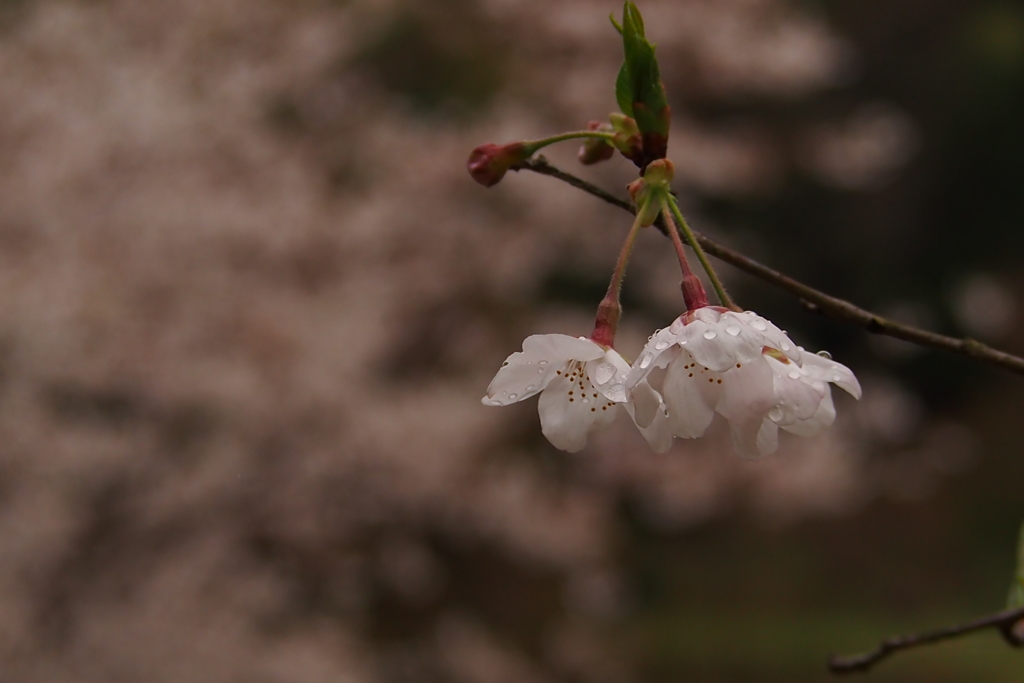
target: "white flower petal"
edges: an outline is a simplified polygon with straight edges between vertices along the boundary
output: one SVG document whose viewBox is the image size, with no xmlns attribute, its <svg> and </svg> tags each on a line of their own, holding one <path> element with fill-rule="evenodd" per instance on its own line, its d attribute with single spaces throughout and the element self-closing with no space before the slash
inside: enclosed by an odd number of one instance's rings
<svg viewBox="0 0 1024 683">
<path fill-rule="evenodd" d="M 792 342 L 788 335 L 773 323 L 752 311 L 732 314 L 747 321 L 748 325 L 759 332 L 764 340 L 764 345 L 780 351 L 792 360 L 799 363 L 803 357 L 802 349 Z"/>
<path fill-rule="evenodd" d="M 720 320 L 723 314 L 727 309 L 715 306 L 707 306 L 694 310 L 691 315 L 692 322 L 702 322 L 708 325 L 716 325 Z"/>
<path fill-rule="evenodd" d="M 719 314 L 717 323 L 710 324 L 703 320 L 698 319 L 685 326 L 681 336 L 686 345 L 686 350 L 702 365 L 716 372 L 725 372 L 739 363 L 748 363 L 760 357 L 764 345 L 762 336 L 730 312 Z M 699 309 L 698 313 L 708 309 Z"/>
<path fill-rule="evenodd" d="M 541 335 L 531 335 L 524 340 L 523 347 L 526 359 L 535 361 L 544 360 L 551 362 L 564 362 L 570 360 L 588 361 L 602 357 L 605 352 L 601 346 L 588 339 L 559 334 L 545 334 Z"/>
<path fill-rule="evenodd" d="M 773 453 L 777 449 L 778 443 L 778 425 L 771 420 L 766 418 L 762 423 L 757 436 L 757 446 L 759 453 L 765 455 Z"/>
<path fill-rule="evenodd" d="M 847 367 L 831 359 L 816 354 L 806 353 L 803 357 L 803 366 L 814 379 L 836 384 L 858 400 L 861 398 L 862 392 L 859 382 L 851 370 Z"/>
<path fill-rule="evenodd" d="M 659 393 L 652 388 L 647 382 L 640 382 L 630 393 L 630 402 L 626 404 L 627 409 L 637 426 L 642 429 L 651 425 L 663 407 L 663 400 Z"/>
<path fill-rule="evenodd" d="M 639 430 L 655 453 L 665 453 L 672 449 L 673 436 L 667 412 L 661 412 L 650 426 L 645 428 L 639 428 Z"/>
<path fill-rule="evenodd" d="M 517 353 L 512 355 L 494 377 L 487 389 L 487 395 L 480 401 L 486 405 L 501 406 L 511 404 L 528 398 L 542 391 L 550 382 L 558 366 L 548 362 L 543 365 L 533 363 L 529 364 L 522 359 L 523 353 Z"/>
<path fill-rule="evenodd" d="M 662 339 L 652 338 L 638 357 L 626 379 L 626 389 L 631 389 L 646 378 L 653 370 L 666 367 L 678 357 L 681 350 L 674 340 L 670 342 L 666 339 L 669 335 L 665 335 Z M 654 348 L 667 341 L 668 345 L 661 349 Z"/>
<path fill-rule="evenodd" d="M 577 452 L 585 446 L 589 432 L 605 426 L 615 419 L 615 404 L 608 401 L 599 395 L 595 397 L 594 386 L 584 379 L 573 382 L 563 376 L 556 376 L 541 394 L 538 403 L 538 410 L 543 434 L 555 447 L 568 452 Z"/>
<path fill-rule="evenodd" d="M 629 399 L 626 382 L 631 370 L 630 366 L 615 349 L 608 349 L 600 359 L 589 361 L 586 366 L 589 377 L 593 384 L 601 394 L 609 400 L 618 403 L 626 403 Z"/>
<path fill-rule="evenodd" d="M 775 403 L 773 376 L 771 369 L 761 355 L 753 362 L 741 363 L 723 375 L 722 396 L 717 406 L 717 411 L 728 419 L 735 447 L 743 457 L 756 457 L 766 454 L 760 450 L 758 435 L 764 420 Z"/>
<path fill-rule="evenodd" d="M 652 335 L 632 366 L 632 372 L 629 378 L 628 386 L 633 386 L 641 380 L 652 370 L 658 367 L 665 367 L 676 355 L 675 345 L 679 342 L 679 338 L 674 330 L 681 327 L 676 320 L 669 328 L 659 329 Z"/>
<path fill-rule="evenodd" d="M 727 336 L 738 337 L 761 352 L 764 346 L 773 346 L 777 343 L 785 342 L 788 347 L 787 351 L 797 352 L 797 347 L 774 324 L 752 312 L 740 312 L 726 311 L 720 318 L 719 327 L 725 329 Z M 736 327 L 740 328 L 737 333 Z"/>
<path fill-rule="evenodd" d="M 801 436 L 812 436 L 819 432 L 822 428 L 830 426 L 834 422 L 836 414 L 830 390 L 826 387 L 826 393 L 819 406 L 814 416 L 807 420 L 800 421 L 789 425 L 782 425 L 782 429 L 791 433 Z"/>
<path fill-rule="evenodd" d="M 559 334 L 531 335 L 523 343 L 524 351 L 511 354 L 490 383 L 486 396 L 480 401 L 486 405 L 499 406 L 508 405 L 528 398 L 542 391 L 561 368 L 570 360 L 590 360 L 604 355 L 604 349 L 592 341 Z"/>
<path fill-rule="evenodd" d="M 647 382 L 641 382 L 631 393 L 631 401 L 624 406 L 634 422 L 653 450 L 658 453 L 667 452 L 671 447 L 673 435 L 669 424 L 667 410 L 661 397 Z"/>
<path fill-rule="evenodd" d="M 739 364 L 723 375 L 723 394 L 717 406 L 717 411 L 730 420 L 745 420 L 755 415 L 759 424 L 774 404 L 774 393 L 773 374 L 770 367 L 763 357 L 759 356 L 754 362 Z"/>
<path fill-rule="evenodd" d="M 673 434 L 685 438 L 695 438 L 703 435 L 712 420 L 721 392 L 720 375 L 700 366 L 687 351 L 683 351 L 668 367 L 664 382 L 662 395 L 669 411 L 669 422 Z"/>
<path fill-rule="evenodd" d="M 781 426 L 812 418 L 828 389 L 826 382 L 811 379 L 806 371 L 794 363 L 784 363 L 769 355 L 765 355 L 764 359 L 772 371 L 775 402 L 769 414 L 770 419 Z"/>
</svg>

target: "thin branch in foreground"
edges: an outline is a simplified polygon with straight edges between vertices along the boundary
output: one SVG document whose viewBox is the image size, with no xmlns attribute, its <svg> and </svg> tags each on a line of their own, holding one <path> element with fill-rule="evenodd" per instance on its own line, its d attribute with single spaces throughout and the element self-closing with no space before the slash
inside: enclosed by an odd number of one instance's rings
<svg viewBox="0 0 1024 683">
<path fill-rule="evenodd" d="M 822 313 L 834 319 L 854 324 L 872 333 L 893 337 L 921 346 L 954 352 L 1020 374 L 1024 374 L 1024 358 L 994 349 L 973 339 L 950 337 L 896 322 L 848 302 L 815 289 L 712 240 L 698 232 L 694 231 L 698 242 L 706 252 L 743 271 L 799 297 L 809 310 Z M 527 170 L 556 178 L 631 213 L 636 212 L 632 204 L 588 182 L 552 166 L 541 155 L 512 166 L 513 171 Z M 668 234 L 659 216 L 658 227 L 663 233 Z"/>
<path fill-rule="evenodd" d="M 957 637 L 977 631 L 997 628 L 1008 644 L 1014 647 L 1024 647 L 1024 637 L 1015 631 L 1015 626 L 1024 620 L 1024 608 L 1003 611 L 962 624 L 923 633 L 894 637 L 883 640 L 876 649 L 866 653 L 846 657 L 832 656 L 827 664 L 831 673 L 842 674 L 865 671 L 880 661 L 897 652 Z"/>
</svg>

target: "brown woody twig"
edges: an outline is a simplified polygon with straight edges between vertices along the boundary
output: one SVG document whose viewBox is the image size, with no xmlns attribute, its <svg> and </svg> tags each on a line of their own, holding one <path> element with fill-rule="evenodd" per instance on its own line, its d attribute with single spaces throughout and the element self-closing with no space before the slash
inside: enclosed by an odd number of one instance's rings
<svg viewBox="0 0 1024 683">
<path fill-rule="evenodd" d="M 695 231 L 697 240 L 706 252 L 737 268 L 799 297 L 806 307 L 838 320 L 855 324 L 872 333 L 893 337 L 921 346 L 954 352 L 1024 375 L 1024 358 L 994 349 L 973 339 L 950 337 L 896 322 L 857 306 L 845 300 L 826 294 L 762 264 Z M 636 213 L 632 204 L 590 183 L 550 165 L 541 155 L 512 166 L 513 170 L 527 170 L 556 178 L 631 213 Z M 659 217 L 658 227 L 665 233 L 665 228 Z"/>
<path fill-rule="evenodd" d="M 832 656 L 828 663 L 829 670 L 836 674 L 842 674 L 866 671 L 875 664 L 896 652 L 964 635 L 970 633 L 991 628 L 998 629 L 1007 643 L 1014 647 L 1024 647 L 1024 639 L 1015 630 L 1015 626 L 1024 620 L 1024 607 L 1007 610 L 962 624 L 923 633 L 894 637 L 882 641 L 876 649 L 866 653 L 846 657 Z"/>
</svg>

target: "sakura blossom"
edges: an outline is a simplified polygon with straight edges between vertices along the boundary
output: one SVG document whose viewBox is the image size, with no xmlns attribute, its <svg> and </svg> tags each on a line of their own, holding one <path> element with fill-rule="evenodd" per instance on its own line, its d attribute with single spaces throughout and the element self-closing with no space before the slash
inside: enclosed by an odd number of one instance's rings
<svg viewBox="0 0 1024 683">
<path fill-rule="evenodd" d="M 577 452 L 585 447 L 590 433 L 607 426 L 614 420 L 619 406 L 625 409 L 655 451 L 664 452 L 670 447 L 672 435 L 668 425 L 668 412 L 660 395 L 643 380 L 637 381 L 628 390 L 625 384 L 632 367 L 618 352 L 586 338 L 557 334 L 544 334 L 529 336 L 523 343 L 523 351 L 511 354 L 494 377 L 481 401 L 484 405 L 503 406 L 518 402 L 539 394 L 538 409 L 543 434 L 555 447 L 568 452 Z"/>
<path fill-rule="evenodd" d="M 705 306 L 688 312 L 651 337 L 627 378 L 627 388 L 646 380 L 653 369 L 666 369 L 661 393 L 668 412 L 667 421 L 672 434 L 684 438 L 698 438 L 706 432 L 716 412 L 727 419 L 735 449 L 744 457 L 756 457 L 773 453 L 777 448 L 779 427 L 796 434 L 809 435 L 832 423 L 836 416 L 829 385 L 835 383 L 859 400 L 861 393 L 859 383 L 848 368 L 826 357 L 806 352 L 771 322 L 751 311 L 735 312 L 721 307 Z"/>
</svg>

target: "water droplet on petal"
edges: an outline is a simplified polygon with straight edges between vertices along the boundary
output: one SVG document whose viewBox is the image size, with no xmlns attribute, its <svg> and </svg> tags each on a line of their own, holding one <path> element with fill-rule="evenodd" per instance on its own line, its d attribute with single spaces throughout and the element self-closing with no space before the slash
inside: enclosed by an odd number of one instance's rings
<svg viewBox="0 0 1024 683">
<path fill-rule="evenodd" d="M 645 354 L 640 360 L 639 366 L 642 370 L 646 368 L 650 365 L 652 358 L 651 354 Z"/>
<path fill-rule="evenodd" d="M 753 328 L 759 331 L 765 331 L 767 328 L 765 322 L 760 319 L 754 319 L 750 324 Z"/>
<path fill-rule="evenodd" d="M 828 351 L 824 350 L 820 350 L 822 351 L 817 352 L 817 355 L 824 358 L 832 360 L 832 356 Z"/>
<path fill-rule="evenodd" d="M 624 402 L 628 401 L 628 396 L 625 390 L 625 386 L 619 382 L 611 386 L 605 393 L 608 398 L 616 402 Z"/>
<path fill-rule="evenodd" d="M 783 410 L 778 406 L 774 406 L 768 413 L 768 418 L 774 422 L 777 422 L 782 419 L 783 415 Z"/>
<path fill-rule="evenodd" d="M 832 378 L 831 379 L 832 382 L 837 382 L 841 381 L 841 376 L 838 374 L 833 374 Z"/>
<path fill-rule="evenodd" d="M 789 351 L 791 348 L 790 344 L 786 341 L 782 340 L 780 345 L 782 351 Z"/>
<path fill-rule="evenodd" d="M 788 373 L 788 377 L 795 380 L 800 378 L 800 373 L 796 370 L 790 370 Z"/>
<path fill-rule="evenodd" d="M 662 340 L 660 340 L 660 341 L 656 343 L 654 348 L 657 350 L 662 350 L 666 349 L 669 345 L 669 342 Z"/>
<path fill-rule="evenodd" d="M 585 397 L 583 400 L 582 398 L 582 403 L 587 404 L 591 401 Z"/>
<path fill-rule="evenodd" d="M 738 336 L 740 332 L 740 328 L 735 325 L 731 325 L 726 327 L 726 331 L 729 335 L 734 336 Z"/>
<path fill-rule="evenodd" d="M 711 340 L 716 338 L 717 337 L 717 333 L 713 330 L 708 330 L 703 333 L 703 337 L 708 340 Z"/>
<path fill-rule="evenodd" d="M 544 370 L 543 369 L 539 369 L 538 372 L 540 374 L 544 374 Z"/>
<path fill-rule="evenodd" d="M 531 391 L 535 388 L 534 385 L 529 385 L 525 388 L 527 392 Z"/>
<path fill-rule="evenodd" d="M 518 394 L 514 393 L 510 393 L 512 394 L 509 394 L 509 399 L 514 400 L 517 398 Z"/>
<path fill-rule="evenodd" d="M 598 384 L 606 384 L 615 374 L 615 369 L 613 365 L 606 362 L 600 363 L 595 372 L 595 378 Z"/>
</svg>

